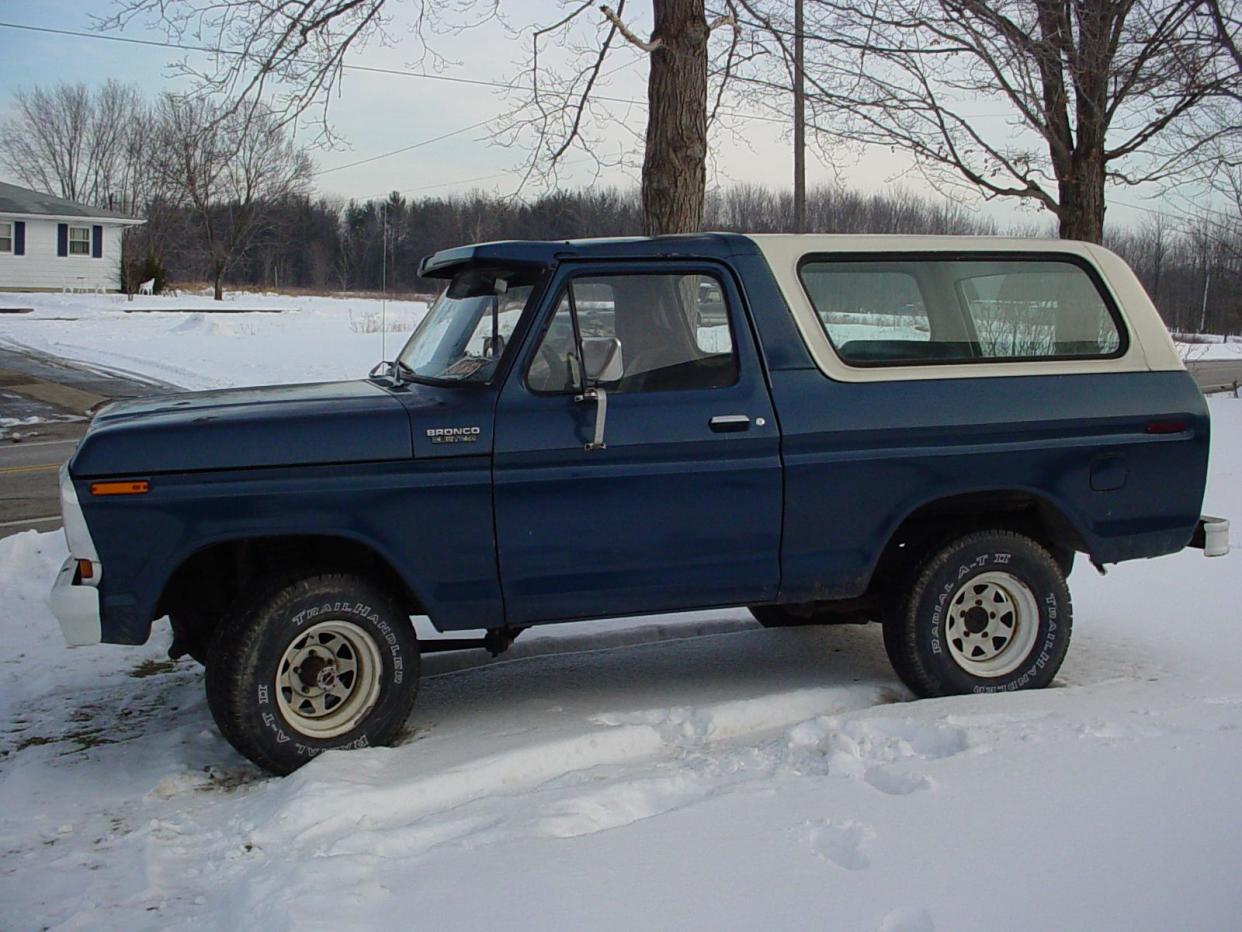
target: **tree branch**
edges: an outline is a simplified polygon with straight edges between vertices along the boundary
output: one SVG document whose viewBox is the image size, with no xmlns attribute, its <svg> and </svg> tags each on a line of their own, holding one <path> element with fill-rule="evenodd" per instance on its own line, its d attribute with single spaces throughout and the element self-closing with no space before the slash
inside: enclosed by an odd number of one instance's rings
<svg viewBox="0 0 1242 932">
<path fill-rule="evenodd" d="M 602 5 L 600 10 L 613 26 L 629 43 L 647 53 L 651 53 L 663 46 L 663 41 L 657 38 L 651 41 L 644 41 L 640 39 L 627 27 L 618 14 L 606 5 Z"/>
</svg>

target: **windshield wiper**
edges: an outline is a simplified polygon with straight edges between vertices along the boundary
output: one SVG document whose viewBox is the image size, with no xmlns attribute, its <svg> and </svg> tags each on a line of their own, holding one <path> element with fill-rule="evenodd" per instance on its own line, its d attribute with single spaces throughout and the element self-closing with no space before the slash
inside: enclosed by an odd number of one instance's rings
<svg viewBox="0 0 1242 932">
<path fill-rule="evenodd" d="M 376 379 L 383 378 L 391 378 L 396 380 L 394 373 L 395 364 L 389 361 L 381 360 L 369 371 L 368 378 Z"/>
<path fill-rule="evenodd" d="M 404 361 L 399 359 L 391 361 L 383 360 L 375 365 L 368 374 L 369 379 L 390 379 L 395 387 L 399 386 L 407 382 L 422 381 L 421 377 Z"/>
<path fill-rule="evenodd" d="M 396 359 L 393 364 L 394 381 L 398 384 L 409 381 L 417 381 L 419 377 L 415 370 L 407 364 L 402 359 Z"/>
</svg>

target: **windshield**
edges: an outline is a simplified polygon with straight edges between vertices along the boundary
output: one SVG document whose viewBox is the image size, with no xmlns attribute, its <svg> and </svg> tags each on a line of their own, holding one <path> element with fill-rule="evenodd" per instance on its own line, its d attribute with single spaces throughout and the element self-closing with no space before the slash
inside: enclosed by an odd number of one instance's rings
<svg viewBox="0 0 1242 932">
<path fill-rule="evenodd" d="M 490 380 L 534 288 L 534 282 L 530 274 L 507 270 L 469 269 L 459 273 L 416 328 L 398 357 L 398 361 L 407 376 L 438 381 L 482 383 Z"/>
</svg>

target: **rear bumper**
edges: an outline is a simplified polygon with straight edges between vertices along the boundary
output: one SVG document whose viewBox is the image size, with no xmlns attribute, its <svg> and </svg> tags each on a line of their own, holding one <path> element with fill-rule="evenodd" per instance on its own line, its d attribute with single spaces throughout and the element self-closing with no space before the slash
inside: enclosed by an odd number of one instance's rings
<svg viewBox="0 0 1242 932">
<path fill-rule="evenodd" d="M 1230 521 L 1224 518 L 1208 516 L 1202 516 L 1199 520 L 1188 546 L 1203 550 L 1205 556 L 1212 557 L 1227 555 L 1230 549 L 1229 538 Z"/>
<path fill-rule="evenodd" d="M 71 647 L 100 644 L 102 636 L 99 595 L 99 590 L 91 586 L 73 584 L 79 564 L 75 558 L 69 557 L 62 566 L 47 600 L 60 625 L 66 644 Z"/>
</svg>

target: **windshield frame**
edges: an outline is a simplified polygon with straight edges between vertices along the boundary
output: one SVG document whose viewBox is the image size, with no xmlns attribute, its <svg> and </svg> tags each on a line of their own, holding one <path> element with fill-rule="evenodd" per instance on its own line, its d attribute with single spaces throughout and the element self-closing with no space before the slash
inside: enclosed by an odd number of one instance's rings
<svg viewBox="0 0 1242 932">
<path fill-rule="evenodd" d="M 393 374 L 398 383 L 407 382 L 457 388 L 487 388 L 503 382 L 520 347 L 524 342 L 534 311 L 540 306 L 547 283 L 550 279 L 549 268 L 526 265 L 509 266 L 492 263 L 480 263 L 457 268 L 438 297 L 430 303 L 426 314 L 407 339 L 393 360 Z M 481 271 L 498 279 L 503 278 L 509 283 L 506 291 L 529 287 L 530 293 L 518 311 L 518 318 L 487 379 L 445 378 L 418 372 L 405 359 L 407 353 L 426 326 L 441 303 L 446 300 L 463 300 L 449 297 L 455 282 L 463 275 L 478 275 Z M 491 310 L 484 310 L 475 324 L 471 336 L 483 322 L 490 319 Z M 499 311 L 502 316 L 511 312 L 511 308 Z M 503 302 L 504 292 L 497 295 Z"/>
</svg>

